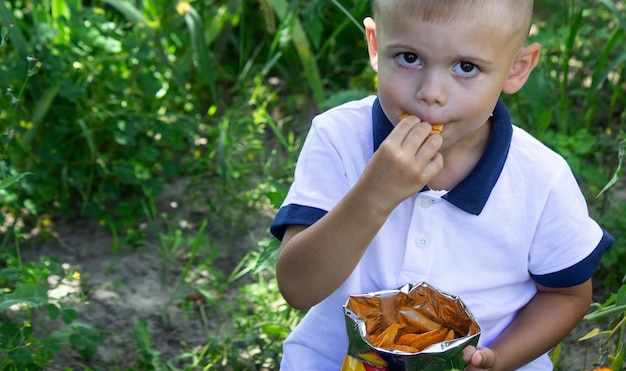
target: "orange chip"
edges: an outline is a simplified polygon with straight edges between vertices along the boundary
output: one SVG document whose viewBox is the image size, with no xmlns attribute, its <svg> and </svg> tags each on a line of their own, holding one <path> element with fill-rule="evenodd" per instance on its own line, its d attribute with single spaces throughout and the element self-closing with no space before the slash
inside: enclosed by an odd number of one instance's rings
<svg viewBox="0 0 626 371">
<path fill-rule="evenodd" d="M 423 334 L 412 333 L 408 333 L 400 336 L 396 342 L 397 344 L 401 345 L 405 345 L 409 346 L 419 340 L 421 335 Z"/>
<path fill-rule="evenodd" d="M 445 341 L 450 341 L 455 339 L 456 337 L 455 331 L 451 329 L 450 329 L 444 340 Z"/>
<path fill-rule="evenodd" d="M 437 329 L 441 327 L 441 324 L 430 319 L 424 314 L 412 307 L 406 306 L 402 306 L 398 314 L 398 321 L 401 323 L 406 324 L 406 328 L 403 333 L 415 333 L 419 334 Z"/>
<path fill-rule="evenodd" d="M 443 124 L 431 124 L 432 130 L 432 132 L 430 133 L 437 134 L 441 133 L 441 132 L 443 128 Z"/>
<path fill-rule="evenodd" d="M 437 134 L 441 133 L 443 128 L 443 124 L 431 124 L 431 133 L 433 134 Z M 401 120 L 405 119 L 407 117 L 411 115 L 408 113 L 404 113 L 398 118 Z"/>
<path fill-rule="evenodd" d="M 371 343 L 372 344 L 376 345 L 374 344 L 378 343 L 378 339 L 379 335 L 373 334 L 369 334 L 368 336 Z"/>
<path fill-rule="evenodd" d="M 421 335 L 419 339 L 409 346 L 422 350 L 431 345 L 444 341 L 444 340 L 448 333 L 448 329 L 444 327 L 440 327 L 439 329 L 433 330 L 426 333 L 420 334 Z"/>
<path fill-rule="evenodd" d="M 382 332 L 377 338 L 375 346 L 383 348 L 389 348 L 393 347 L 400 325 L 397 323 L 392 323 L 389 327 Z"/>
</svg>

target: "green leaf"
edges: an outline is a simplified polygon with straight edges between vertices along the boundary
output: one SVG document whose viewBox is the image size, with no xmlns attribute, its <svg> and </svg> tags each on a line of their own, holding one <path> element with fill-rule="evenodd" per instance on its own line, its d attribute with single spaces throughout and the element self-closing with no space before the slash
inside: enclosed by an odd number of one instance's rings
<svg viewBox="0 0 626 371">
<path fill-rule="evenodd" d="M 5 280 L 16 282 L 15 281 L 19 280 L 20 274 L 20 270 L 16 268 L 12 267 L 8 267 L 1 270 L 0 271 L 0 278 L 1 278 Z"/>
<path fill-rule="evenodd" d="M 145 320 L 141 318 L 135 325 L 133 329 L 133 333 L 136 346 L 138 347 L 140 351 L 145 352 L 149 351 L 151 348 L 151 340 L 149 332 L 147 328 L 147 324 Z"/>
<path fill-rule="evenodd" d="M 620 343 L 618 350 L 616 351 L 615 356 L 611 365 L 612 371 L 618 371 L 623 370 L 622 366 L 624 365 L 624 343 Z"/>
<path fill-rule="evenodd" d="M 28 175 L 32 175 L 32 173 L 20 173 L 3 180 L 0 180 L 0 189 L 6 188 L 13 184 L 18 182 L 23 178 Z"/>
<path fill-rule="evenodd" d="M 69 338 L 71 344 L 81 355 L 84 359 L 91 359 L 96 352 L 98 348 L 104 341 L 98 331 L 94 327 L 84 324 L 76 324 L 72 326 L 74 333 Z"/>
<path fill-rule="evenodd" d="M 14 362 L 21 365 L 32 362 L 32 357 L 31 353 L 27 347 L 23 346 L 16 348 L 9 351 L 9 358 Z"/>
<path fill-rule="evenodd" d="M 578 341 L 583 341 L 591 339 L 601 334 L 601 332 L 599 328 L 594 328 L 594 329 L 590 331 L 590 332 L 578 339 Z"/>
<path fill-rule="evenodd" d="M 19 342 L 21 338 L 20 330 L 21 328 L 18 324 L 9 322 L 3 324 L 0 328 L 0 349 L 5 349 L 15 347 Z"/>
<path fill-rule="evenodd" d="M 0 296 L 0 312 L 2 312 L 14 305 L 19 304 L 25 304 L 34 308 L 48 303 L 48 298 L 46 289 L 41 286 L 33 284 L 18 284 L 13 292 Z"/>
<path fill-rule="evenodd" d="M 622 140 L 619 145 L 618 150 L 618 163 L 617 168 L 612 178 L 602 190 L 597 197 L 599 197 L 606 191 L 615 185 L 623 175 L 623 164 L 626 157 L 626 140 Z"/>
<path fill-rule="evenodd" d="M 60 309 L 54 304 L 48 304 L 47 308 L 48 310 L 48 315 L 49 319 L 54 320 L 56 320 L 58 317 L 60 313 Z"/>
<path fill-rule="evenodd" d="M 124 15 L 129 21 L 135 25 L 142 25 L 150 26 L 150 23 L 145 18 L 140 10 L 133 6 L 130 2 L 122 0 L 102 0 L 106 3 L 110 5 Z"/>
<path fill-rule="evenodd" d="M 71 323 L 78 318 L 78 314 L 77 311 L 71 308 L 64 308 L 62 312 L 62 317 L 63 321 L 66 325 Z"/>
<path fill-rule="evenodd" d="M 271 336 L 282 337 L 286 337 L 287 335 L 290 331 L 290 329 L 285 327 L 284 325 L 269 323 L 271 324 L 266 324 L 262 326 L 262 331 L 266 334 Z"/>
<path fill-rule="evenodd" d="M 73 330 L 69 327 L 65 327 L 61 329 L 53 332 L 49 337 L 50 340 L 56 344 L 61 345 L 65 345 L 70 344 L 69 337 L 73 334 Z"/>
<path fill-rule="evenodd" d="M 616 298 L 615 305 L 619 307 L 619 306 L 623 306 L 626 305 L 626 285 L 623 285 L 619 290 Z"/>
<path fill-rule="evenodd" d="M 561 357 L 562 349 L 562 345 L 563 344 L 559 343 L 550 354 L 550 359 L 554 367 L 555 366 L 558 364 L 558 363 Z"/>
</svg>

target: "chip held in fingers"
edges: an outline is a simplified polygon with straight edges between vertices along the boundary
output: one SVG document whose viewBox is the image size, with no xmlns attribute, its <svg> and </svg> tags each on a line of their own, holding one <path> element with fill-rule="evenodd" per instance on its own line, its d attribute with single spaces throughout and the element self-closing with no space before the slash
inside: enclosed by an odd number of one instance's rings
<svg viewBox="0 0 626 371">
<path fill-rule="evenodd" d="M 423 282 L 418 284 L 408 284 L 397 290 L 389 290 L 350 296 L 344 307 L 349 346 L 341 371 L 384 370 L 389 371 L 393 370 L 412 371 L 423 370 L 464 369 L 466 364 L 462 357 L 462 349 L 470 344 L 476 346 L 481 331 L 479 325 L 461 300 L 457 297 L 437 290 Z"/>
<path fill-rule="evenodd" d="M 441 133 L 443 128 L 443 124 L 431 124 L 431 134 L 439 134 Z M 402 120 L 407 117 L 410 116 L 408 113 L 404 113 L 398 118 L 401 120 Z"/>
</svg>

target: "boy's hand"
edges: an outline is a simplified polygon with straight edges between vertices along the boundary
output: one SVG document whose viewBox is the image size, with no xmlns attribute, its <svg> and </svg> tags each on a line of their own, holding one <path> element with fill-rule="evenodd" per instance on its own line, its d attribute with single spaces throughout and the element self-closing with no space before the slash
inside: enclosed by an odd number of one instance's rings
<svg viewBox="0 0 626 371">
<path fill-rule="evenodd" d="M 494 370 L 496 362 L 496 354 L 490 349 L 485 347 L 477 348 L 471 346 L 467 346 L 463 351 L 463 358 L 468 364 L 465 370 L 467 371 L 488 370 Z"/>
<path fill-rule="evenodd" d="M 438 151 L 442 144 L 442 137 L 436 134 L 431 136 L 432 129 L 430 124 L 423 122 L 416 116 L 409 116 L 400 121 L 378 149 L 367 166 L 362 176 L 364 186 L 368 188 L 374 198 L 380 201 L 382 206 L 391 210 L 401 202 L 410 196 L 420 191 L 443 167 L 443 157 Z"/>
</svg>

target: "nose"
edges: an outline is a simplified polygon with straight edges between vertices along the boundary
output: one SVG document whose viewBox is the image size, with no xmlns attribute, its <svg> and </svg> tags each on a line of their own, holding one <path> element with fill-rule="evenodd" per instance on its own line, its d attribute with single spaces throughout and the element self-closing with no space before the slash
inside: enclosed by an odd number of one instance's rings
<svg viewBox="0 0 626 371">
<path fill-rule="evenodd" d="M 445 83 L 445 79 L 442 73 L 430 70 L 424 70 L 421 75 L 416 94 L 416 98 L 420 103 L 424 103 L 428 106 L 444 106 L 447 102 Z"/>
</svg>

